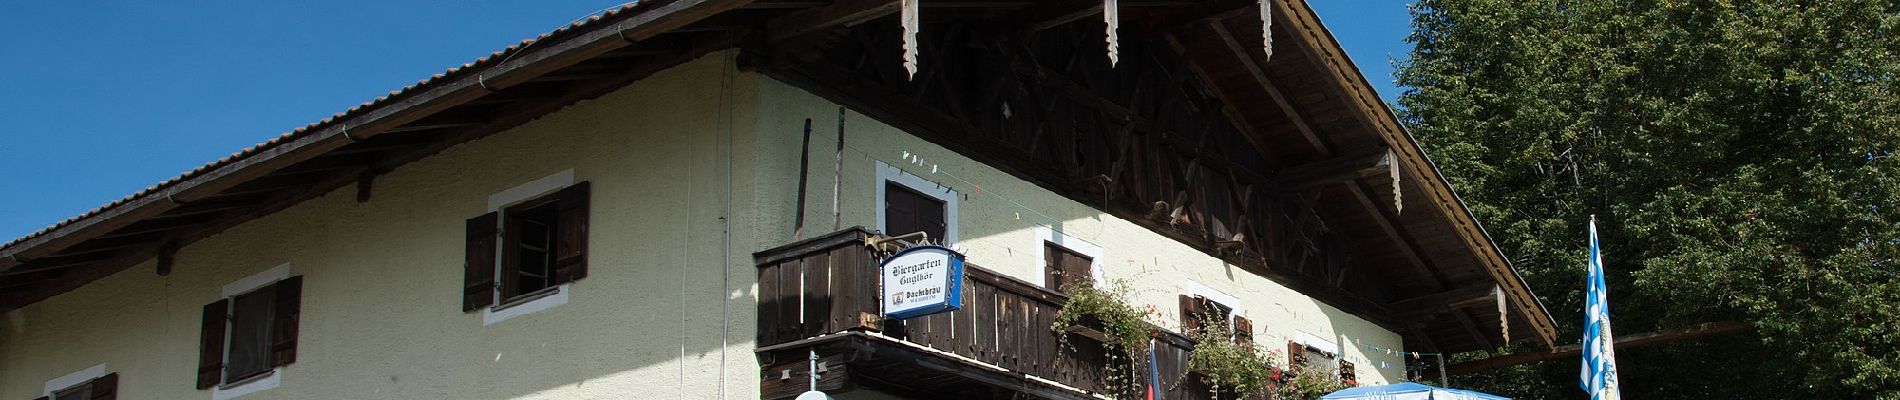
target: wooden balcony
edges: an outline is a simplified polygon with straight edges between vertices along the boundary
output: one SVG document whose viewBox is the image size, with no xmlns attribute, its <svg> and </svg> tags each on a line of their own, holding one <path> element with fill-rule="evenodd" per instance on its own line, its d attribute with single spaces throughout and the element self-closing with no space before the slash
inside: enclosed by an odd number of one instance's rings
<svg viewBox="0 0 1900 400">
<path fill-rule="evenodd" d="M 1050 328 L 1065 298 L 1062 294 L 967 263 L 961 310 L 901 321 L 879 321 L 878 259 L 864 239 L 876 236 L 863 228 L 853 228 L 755 253 L 759 274 L 758 357 L 763 367 L 762 399 L 790 398 L 808 389 L 809 356 L 815 350 L 823 366 L 818 389 L 835 393 L 866 387 L 915 398 L 1011 398 L 1022 393 L 1036 398 L 1085 399 L 1111 390 L 1106 373 L 1114 362 L 1126 371 L 1128 360 L 1111 360 L 1096 342 L 1072 333 L 1070 349 L 1064 349 Z M 1165 331 L 1158 335 L 1156 365 L 1168 399 L 1208 399 L 1207 388 L 1184 376 L 1191 343 L 1185 338 Z M 1137 359 L 1133 363 L 1145 377 L 1146 359 Z"/>
</svg>

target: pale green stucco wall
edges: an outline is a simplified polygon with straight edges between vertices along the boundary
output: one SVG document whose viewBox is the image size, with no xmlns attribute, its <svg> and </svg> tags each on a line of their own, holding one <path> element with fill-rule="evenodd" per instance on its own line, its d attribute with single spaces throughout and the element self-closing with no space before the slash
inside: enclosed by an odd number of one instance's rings
<svg viewBox="0 0 1900 400">
<path fill-rule="evenodd" d="M 227 283 L 285 263 L 305 280 L 298 361 L 284 370 L 281 386 L 242 399 L 458 398 L 462 399 L 717 398 L 758 398 L 758 369 L 753 352 L 756 271 L 750 253 L 790 241 L 803 119 L 814 119 L 808 234 L 830 230 L 830 169 L 837 105 L 757 74 L 732 71 L 729 51 L 698 60 L 499 134 L 452 148 L 379 177 L 371 202 L 356 204 L 354 189 L 342 189 L 182 248 L 171 276 L 158 277 L 149 262 L 61 295 L 6 313 L 0 321 L 0 400 L 38 397 L 43 381 L 102 363 L 120 375 L 122 399 L 206 399 L 212 393 L 194 389 L 200 312 Z M 1032 282 L 1041 282 L 1034 227 L 1041 223 L 1104 248 L 1103 266 L 1109 277 L 1133 279 L 1139 298 L 1166 313 L 1155 321 L 1172 327 L 1175 296 L 1193 281 L 1239 298 L 1264 343 L 1280 343 L 1297 332 L 1399 348 L 1399 336 L 1121 219 L 1107 215 L 852 112 L 849 118 L 842 207 L 844 224 L 874 227 L 875 159 L 899 165 L 902 151 L 920 155 L 924 163 L 902 168 L 970 195 L 959 204 L 960 247 L 973 262 Z M 488 195 L 567 169 L 593 186 L 588 277 L 574 285 L 569 304 L 483 327 L 481 314 L 460 312 L 464 219 L 484 213 Z M 1378 370 L 1361 361 L 1362 382 L 1398 381 L 1399 369 Z M 1399 363 L 1399 356 L 1366 355 L 1345 346 L 1348 360 Z M 730 247 L 723 232 L 727 188 L 732 191 Z"/>
</svg>

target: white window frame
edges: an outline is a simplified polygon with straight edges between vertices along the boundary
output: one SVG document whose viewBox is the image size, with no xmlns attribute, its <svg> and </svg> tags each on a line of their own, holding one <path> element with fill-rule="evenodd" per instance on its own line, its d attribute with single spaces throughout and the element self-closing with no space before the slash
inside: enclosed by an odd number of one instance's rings
<svg viewBox="0 0 1900 400">
<path fill-rule="evenodd" d="M 44 382 L 42 395 L 50 398 L 57 392 L 77 387 L 82 384 L 87 384 L 92 381 L 107 376 L 106 364 L 102 363 L 85 369 L 67 374 Z"/>
<path fill-rule="evenodd" d="M 1090 242 L 1056 231 L 1050 227 L 1038 225 L 1035 229 L 1035 235 L 1039 242 L 1033 247 L 1037 262 L 1043 266 L 1039 269 L 1045 278 L 1049 273 L 1047 248 L 1045 244 L 1053 244 L 1091 259 L 1090 272 L 1093 286 L 1101 288 L 1105 281 L 1105 275 L 1102 267 L 1103 249 L 1099 246 Z M 1041 279 L 1038 285 L 1047 285 L 1047 279 Z M 1046 288 L 1054 291 L 1059 288 Z"/>
<path fill-rule="evenodd" d="M 487 326 L 520 316 L 547 310 L 568 303 L 573 282 L 564 283 L 524 297 L 512 302 L 500 296 L 501 268 L 504 252 L 502 241 L 497 241 L 495 263 L 492 270 L 497 284 L 491 288 L 491 295 L 494 300 L 490 305 L 482 308 L 483 326 Z M 574 171 L 570 168 L 490 195 L 487 200 L 487 211 L 505 213 L 505 208 L 557 192 L 575 183 Z M 501 225 L 507 216 L 502 215 L 496 222 Z M 502 232 L 498 225 L 496 232 Z"/>
<path fill-rule="evenodd" d="M 275 366 L 268 372 L 246 380 L 228 384 L 221 382 L 212 386 L 212 399 L 217 400 L 226 400 L 278 387 L 281 383 L 284 366 Z M 290 277 L 290 263 L 285 263 L 225 285 L 221 290 L 221 298 L 230 299 L 274 284 Z M 221 352 L 224 358 L 220 365 L 228 365 L 232 333 L 229 327 L 229 318 L 226 318 L 225 336 L 223 342 L 225 347 Z M 223 376 L 222 370 L 219 376 Z"/>
<path fill-rule="evenodd" d="M 944 202 L 945 206 L 945 238 L 932 238 L 941 241 L 947 246 L 957 242 L 958 234 L 958 196 L 956 191 L 947 186 L 904 171 L 897 167 L 881 161 L 877 161 L 875 188 L 875 214 L 878 231 L 891 235 L 909 233 L 907 232 L 888 232 L 886 210 L 886 191 L 887 183 L 896 183 L 910 189 Z"/>
</svg>

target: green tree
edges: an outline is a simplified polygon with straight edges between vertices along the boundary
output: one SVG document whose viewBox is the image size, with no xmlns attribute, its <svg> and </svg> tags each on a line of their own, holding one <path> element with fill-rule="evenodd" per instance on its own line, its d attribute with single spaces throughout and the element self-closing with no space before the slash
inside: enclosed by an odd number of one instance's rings
<svg viewBox="0 0 1900 400">
<path fill-rule="evenodd" d="M 1558 318 L 1564 342 L 1579 340 L 1586 224 L 1596 214 L 1604 243 L 1616 332 L 1629 334 L 1711 321 L 1750 321 L 1758 328 L 1751 333 L 1619 351 L 1625 395 L 1631 398 L 1900 398 L 1900 192 L 1900 0 L 1419 0 L 1414 7 L 1414 51 L 1399 71 L 1401 116 Z M 1523 398 L 1579 398 L 1574 358 L 1463 377 L 1461 381 Z"/>
</svg>

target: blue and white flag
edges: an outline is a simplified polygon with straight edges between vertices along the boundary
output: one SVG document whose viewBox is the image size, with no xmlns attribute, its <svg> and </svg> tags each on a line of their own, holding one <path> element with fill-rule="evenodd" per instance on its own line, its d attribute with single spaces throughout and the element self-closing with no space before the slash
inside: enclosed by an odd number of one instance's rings
<svg viewBox="0 0 1900 400">
<path fill-rule="evenodd" d="M 1620 395 L 1614 349 L 1614 342 L 1609 315 L 1603 265 L 1598 240 L 1594 216 L 1590 224 L 1590 241 L 1587 265 L 1588 273 L 1586 293 L 1586 318 L 1582 348 L 1581 387 L 1589 394 L 1592 400 L 1620 400 Z"/>
</svg>

